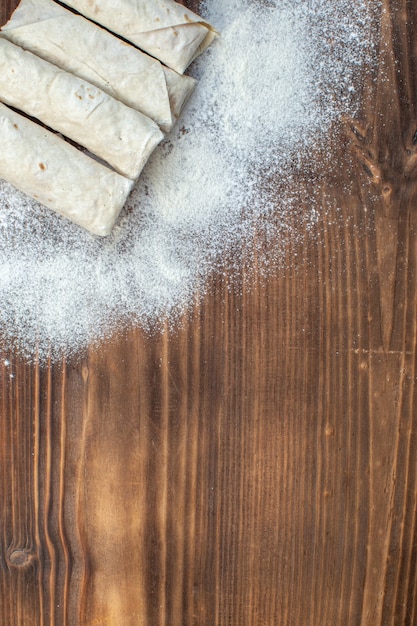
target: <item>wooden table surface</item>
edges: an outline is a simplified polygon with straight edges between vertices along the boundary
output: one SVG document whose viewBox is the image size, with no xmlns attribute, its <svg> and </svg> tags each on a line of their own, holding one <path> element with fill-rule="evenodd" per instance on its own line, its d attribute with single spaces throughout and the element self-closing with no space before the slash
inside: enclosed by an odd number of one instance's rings
<svg viewBox="0 0 417 626">
<path fill-rule="evenodd" d="M 384 0 L 379 69 L 374 85 L 365 85 L 361 123 L 346 122 L 346 132 L 335 151 L 335 171 L 315 189 L 325 197 L 318 225 L 285 243 L 284 270 L 236 294 L 228 288 L 228 276 L 213 276 L 205 300 L 191 311 L 178 329 L 148 337 L 140 328 L 119 336 L 75 360 L 43 367 L 27 364 L 16 354 L 0 351 L 1 362 L 10 360 L 10 367 L 0 366 L 0 625 L 5 626 L 374 626 L 417 625 L 416 448 L 417 178 L 417 6 L 414 0 Z M 0 17 L 3 23 L 17 2 L 1 0 Z"/>
</svg>

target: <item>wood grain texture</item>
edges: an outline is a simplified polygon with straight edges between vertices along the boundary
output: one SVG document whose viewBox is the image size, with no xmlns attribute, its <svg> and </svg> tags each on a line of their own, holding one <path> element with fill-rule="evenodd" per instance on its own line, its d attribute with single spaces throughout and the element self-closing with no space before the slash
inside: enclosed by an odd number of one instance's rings
<svg viewBox="0 0 417 626">
<path fill-rule="evenodd" d="M 282 270 L 266 282 L 256 281 L 239 293 L 230 291 L 227 276 L 213 277 L 207 297 L 177 329 L 149 337 L 138 329 L 91 350 L 81 360 L 42 368 L 24 363 L 17 354 L 0 353 L 0 626 L 325 626 L 412 626 L 417 624 L 416 412 L 417 282 L 417 40 L 415 3 L 405 0 L 384 0 L 379 69 L 374 85 L 364 85 L 364 105 L 360 121 L 346 120 L 346 132 L 335 152 L 336 167 L 317 192 L 323 196 L 322 218 L 313 229 L 299 226 L 298 236 L 286 239 Z M 3 21 L 16 3 L 3 0 L 0 15 Z"/>
</svg>

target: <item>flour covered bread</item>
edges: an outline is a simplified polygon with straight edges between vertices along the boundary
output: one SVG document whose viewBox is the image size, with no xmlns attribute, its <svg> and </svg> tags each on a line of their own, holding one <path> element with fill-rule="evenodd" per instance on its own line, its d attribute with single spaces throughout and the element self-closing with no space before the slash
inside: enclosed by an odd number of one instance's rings
<svg viewBox="0 0 417 626">
<path fill-rule="evenodd" d="M 7 181 L 37 201 L 95 234 L 102 236 L 109 234 L 133 186 L 133 182 L 94 160 L 53 133 L 0 103 L 0 177 Z"/>
<path fill-rule="evenodd" d="M 216 35 L 213 27 L 196 14 L 172 0 L 105 0 L 63 0 L 64 3 L 90 19 L 116 33 L 178 72 L 183 73 L 190 63 L 211 44 Z"/>
<path fill-rule="evenodd" d="M 164 132 L 169 131 L 180 115 L 195 86 L 196 82 L 192 77 L 183 76 L 164 66 L 157 60 L 124 42 L 107 31 L 81 16 L 77 15 L 51 0 L 22 0 L 10 19 L 0 32 L 1 36 L 59 67 L 84 79 L 125 104 L 141 112 L 156 122 Z"/>
<path fill-rule="evenodd" d="M 136 180 L 153 150 L 163 137 L 161 131 L 154 122 L 137 111 L 123 104 L 89 83 L 24 50 L 5 39 L 0 38 L 0 100 L 21 110 L 78 143 L 114 167 L 117 172 Z"/>
</svg>

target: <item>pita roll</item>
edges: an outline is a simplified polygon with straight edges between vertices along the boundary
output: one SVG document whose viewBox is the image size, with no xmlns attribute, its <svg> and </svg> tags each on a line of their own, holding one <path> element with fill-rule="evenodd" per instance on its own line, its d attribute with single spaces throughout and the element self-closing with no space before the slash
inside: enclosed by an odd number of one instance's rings
<svg viewBox="0 0 417 626">
<path fill-rule="evenodd" d="M 168 68 L 162 66 L 160 62 L 119 39 L 90 21 L 70 11 L 50 0 L 22 0 L 7 24 L 3 26 L 0 35 L 12 42 L 65 70 L 72 73 L 89 82 L 125 104 L 139 111 L 156 122 L 164 132 L 169 132 L 179 117 L 195 86 L 196 82 L 193 78 L 181 75 Z"/>
<path fill-rule="evenodd" d="M 102 236 L 109 234 L 133 186 L 133 181 L 118 174 L 85 154 L 45 128 L 15 112 L 0 103 L 0 177 L 42 204 L 95 234 Z"/>
<path fill-rule="evenodd" d="M 166 65 L 179 73 L 183 73 L 190 63 L 210 45 L 217 34 L 213 27 L 196 14 L 172 0 L 118 0 L 116 4 L 113 0 L 63 0 L 64 4 L 71 7 L 83 15 L 124 38 L 161 61 Z"/>
<path fill-rule="evenodd" d="M 54 130 L 58 131 L 87 149 L 92 153 L 107 162 L 119 173 L 133 179 L 137 178 L 150 155 L 163 136 L 159 128 L 154 122 L 137 111 L 125 105 L 89 83 L 24 50 L 5 39 L 0 38 L 0 100 L 36 118 Z"/>
</svg>

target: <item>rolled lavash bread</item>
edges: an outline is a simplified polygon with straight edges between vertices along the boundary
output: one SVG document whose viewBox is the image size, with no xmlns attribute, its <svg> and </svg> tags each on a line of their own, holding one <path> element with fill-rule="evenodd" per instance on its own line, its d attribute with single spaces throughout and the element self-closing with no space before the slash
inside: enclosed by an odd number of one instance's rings
<svg viewBox="0 0 417 626">
<path fill-rule="evenodd" d="M 89 83 L 24 50 L 5 39 L 0 38 L 0 100 L 9 105 L 21 110 L 78 143 L 109 164 L 119 173 L 132 179 L 137 178 L 150 155 L 163 136 L 158 126 L 151 120 L 139 112 L 125 105 Z"/>
<path fill-rule="evenodd" d="M 133 186 L 133 181 L 118 174 L 85 154 L 47 129 L 17 113 L 0 103 L 0 177 L 42 204 L 95 234 L 102 236 L 109 234 Z"/>
<path fill-rule="evenodd" d="M 3 25 L 0 35 L 67 71 L 79 76 L 129 106 L 141 112 L 156 122 L 164 132 L 170 131 L 195 87 L 196 82 L 193 78 L 181 75 L 168 68 L 162 66 L 160 62 L 119 39 L 90 21 L 70 11 L 50 0 L 22 0 L 7 24 Z"/>
<path fill-rule="evenodd" d="M 113 0 L 61 0 L 67 5 L 99 24 L 124 38 L 178 72 L 183 73 L 190 63 L 210 45 L 217 34 L 211 25 L 206 22 L 199 16 L 173 0 L 118 0 L 116 4 Z"/>
</svg>

